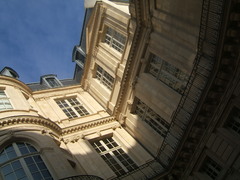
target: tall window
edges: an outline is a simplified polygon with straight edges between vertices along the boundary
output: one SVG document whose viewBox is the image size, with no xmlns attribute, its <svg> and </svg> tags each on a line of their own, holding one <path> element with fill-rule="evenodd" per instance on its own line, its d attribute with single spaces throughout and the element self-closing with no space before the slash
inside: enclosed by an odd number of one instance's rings
<svg viewBox="0 0 240 180">
<path fill-rule="evenodd" d="M 61 84 L 57 81 L 55 77 L 48 77 L 50 78 L 45 78 L 50 87 L 52 87 L 52 88 L 61 86 Z"/>
<path fill-rule="evenodd" d="M 46 166 L 38 152 L 33 146 L 27 143 L 23 142 L 16 142 L 18 143 L 13 143 L 5 148 L 0 152 L 0 167 L 1 177 L 5 180 L 51 180 L 53 179 Z"/>
<path fill-rule="evenodd" d="M 135 112 L 138 116 L 139 117 L 144 121 L 151 127 L 159 134 L 163 137 L 166 137 L 168 129 L 169 129 L 169 124 L 161 117 L 150 108 L 144 103 L 140 100 L 136 98 L 136 103 Z"/>
<path fill-rule="evenodd" d="M 103 159 L 118 177 L 124 174 L 137 168 L 138 167 L 132 159 L 128 156 L 117 142 L 111 137 L 107 138 L 103 138 L 105 139 L 98 140 L 91 142 L 92 145 L 96 151 L 100 154 Z"/>
<path fill-rule="evenodd" d="M 154 55 L 153 55 L 151 59 L 150 60 L 149 69 L 148 67 L 148 72 L 153 76 L 167 85 L 181 94 L 184 92 L 188 79 L 188 75 L 169 63 Z"/>
<path fill-rule="evenodd" d="M 96 73 L 96 77 L 100 82 L 101 83 L 109 89 L 112 90 L 114 81 L 114 78 L 101 67 L 98 65 L 97 64 Z"/>
<path fill-rule="evenodd" d="M 89 113 L 81 103 L 80 105 L 80 102 L 75 98 L 67 98 L 69 99 L 56 100 L 56 102 L 58 105 L 63 111 L 67 116 L 67 117 L 71 119 L 72 118 L 84 116 L 89 114 Z"/>
<path fill-rule="evenodd" d="M 105 38 L 105 44 L 106 42 L 109 46 L 122 53 L 124 49 L 126 41 L 126 37 L 120 33 L 116 31 L 109 27 L 107 27 Z"/>
<path fill-rule="evenodd" d="M 0 90 L 0 111 L 3 110 L 9 109 L 13 109 L 8 97 L 6 95 L 4 91 L 5 90 Z"/>
<path fill-rule="evenodd" d="M 231 112 L 228 118 L 227 123 L 227 125 L 226 123 L 228 129 L 232 130 L 234 132 L 239 134 L 240 136 L 240 109 L 239 109 L 235 107 L 234 107 Z"/>
<path fill-rule="evenodd" d="M 207 158 L 204 163 L 201 169 L 201 172 L 205 174 L 210 178 L 214 180 L 217 179 L 217 178 L 219 175 L 222 169 L 223 168 L 216 163 L 216 162 L 209 158 Z"/>
</svg>

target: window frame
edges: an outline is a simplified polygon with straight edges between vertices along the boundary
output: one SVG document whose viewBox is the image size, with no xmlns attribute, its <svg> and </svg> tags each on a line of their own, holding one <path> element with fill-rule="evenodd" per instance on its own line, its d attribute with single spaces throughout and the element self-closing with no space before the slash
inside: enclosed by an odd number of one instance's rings
<svg viewBox="0 0 240 180">
<path fill-rule="evenodd" d="M 172 64 L 164 60 L 160 57 L 152 53 L 151 53 L 148 58 L 149 60 L 148 64 L 146 68 L 146 72 L 151 75 L 156 79 L 160 81 L 172 89 L 180 94 L 183 94 L 185 89 L 188 82 L 189 76 L 188 74 Z"/>
<path fill-rule="evenodd" d="M 111 91 L 111 89 L 112 91 L 114 86 L 115 80 L 116 79 L 103 68 L 100 65 L 96 64 L 95 67 L 95 73 L 94 77 L 98 80 L 98 82 L 108 89 L 109 90 Z"/>
<path fill-rule="evenodd" d="M 221 178 L 221 176 L 224 170 L 223 166 L 219 165 L 219 163 L 218 163 L 214 160 L 208 156 L 205 156 L 204 160 L 203 161 L 199 170 L 201 173 L 202 174 L 206 177 L 208 177 L 208 179 L 213 179 L 215 180 Z M 219 166 L 217 167 L 221 169 L 219 170 L 214 167 Z M 209 162 L 214 164 L 212 165 L 213 164 L 208 164 L 206 163 L 210 163 Z M 215 176 L 213 173 L 213 172 L 216 174 Z M 209 169 L 211 170 L 209 172 L 208 168 Z M 217 170 L 217 172 L 213 171 L 216 170 Z M 214 176 L 216 177 L 211 177 Z M 207 167 L 208 169 L 206 169 Z"/>
<path fill-rule="evenodd" d="M 233 106 L 227 116 L 224 127 L 234 134 L 240 136 L 240 108 L 236 106 Z M 237 116 L 239 117 L 235 117 L 234 114 L 235 113 L 239 114 Z M 235 111 L 237 112 L 234 112 Z"/>
<path fill-rule="evenodd" d="M 0 111 L 9 110 L 13 109 L 13 106 L 11 102 L 9 97 L 7 95 L 5 91 L 5 89 L 0 89 L 0 105 L 1 103 L 4 108 L 1 108 L 0 106 Z M 10 108 L 6 107 L 6 101 L 9 105 L 7 106 L 10 106 L 8 107 Z"/>
<path fill-rule="evenodd" d="M 157 133 L 164 138 L 166 137 L 170 127 L 170 124 L 163 118 L 150 107 L 145 103 L 142 101 L 137 97 L 135 97 L 134 100 L 132 108 L 131 113 L 137 115 L 137 117 L 141 119 L 144 122 Z M 139 107 L 139 104 L 137 103 L 141 103 L 144 107 Z M 141 112 L 139 111 L 143 111 L 142 115 Z M 156 118 L 158 119 L 153 119 Z"/>
<path fill-rule="evenodd" d="M 116 30 L 112 27 L 108 26 L 105 26 L 104 29 L 103 43 L 107 44 L 110 47 L 116 51 L 122 54 L 124 52 L 127 41 L 127 36 L 123 34 L 123 33 Z"/>
<path fill-rule="evenodd" d="M 119 177 L 124 174 L 132 171 L 138 168 L 138 166 L 136 162 L 129 154 L 127 154 L 123 146 L 118 141 L 114 136 L 107 136 L 103 137 L 90 140 L 89 141 L 89 142 L 94 150 L 99 154 L 104 161 L 112 170 L 116 175 L 118 177 Z"/>
<path fill-rule="evenodd" d="M 46 83 L 48 87 L 52 88 L 56 88 L 61 87 L 63 86 L 61 82 L 53 75 L 49 75 L 44 77 L 43 78 L 44 82 Z M 54 80 L 54 83 L 57 85 L 55 85 L 50 81 L 48 80 Z"/>
<path fill-rule="evenodd" d="M 41 179 L 46 179 L 51 180 L 49 179 L 54 179 L 52 174 L 51 174 L 49 169 L 46 165 L 39 151 L 32 145 L 26 142 L 11 142 L 13 143 L 9 144 L 3 148 L 2 148 L 0 156 L 1 157 L 0 175 L 4 180 L 6 176 L 11 175 L 11 180 L 13 177 L 16 179 L 22 178 L 35 179 L 34 173 L 38 178 L 40 174 Z M 4 158 L 2 162 L 2 157 L 6 157 L 5 161 L 4 162 Z M 47 172 L 48 176 L 49 177 L 45 177 L 44 174 L 46 175 Z M 18 177 L 21 175 L 23 177 Z"/>
<path fill-rule="evenodd" d="M 88 110 L 90 109 L 85 107 L 87 106 L 81 102 L 77 97 L 78 96 L 72 96 L 68 97 L 59 99 L 55 99 L 55 101 L 58 106 L 62 111 L 68 118 L 68 119 L 72 119 L 82 117 L 84 117 L 90 114 L 92 112 Z M 63 100 L 67 105 L 66 107 L 63 102 Z M 71 105 L 71 102 L 68 100 L 73 100 Z M 83 114 L 83 115 L 81 114 L 82 112 Z M 59 101 L 59 105 L 58 103 Z"/>
</svg>

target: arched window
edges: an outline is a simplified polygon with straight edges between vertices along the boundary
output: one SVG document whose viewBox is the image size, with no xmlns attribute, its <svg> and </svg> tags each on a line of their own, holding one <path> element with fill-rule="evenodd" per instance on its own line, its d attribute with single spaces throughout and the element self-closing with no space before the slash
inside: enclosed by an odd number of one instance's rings
<svg viewBox="0 0 240 180">
<path fill-rule="evenodd" d="M 27 143 L 23 142 L 15 142 L 3 149 L 0 153 L 0 167 L 1 177 L 5 180 L 51 180 L 53 179 L 42 159 L 40 156 L 39 152 L 31 145 Z"/>
</svg>

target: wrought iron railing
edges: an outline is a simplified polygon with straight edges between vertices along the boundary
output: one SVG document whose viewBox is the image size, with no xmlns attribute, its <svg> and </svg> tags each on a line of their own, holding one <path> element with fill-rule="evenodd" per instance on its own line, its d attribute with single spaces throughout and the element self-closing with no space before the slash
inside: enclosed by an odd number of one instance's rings
<svg viewBox="0 0 240 180">
<path fill-rule="evenodd" d="M 134 179 L 141 180 L 148 179 L 152 179 L 152 178 L 157 176 L 165 171 L 165 170 L 160 163 L 155 160 L 151 161 L 138 167 L 138 168 L 132 171 L 128 172 L 120 177 L 117 177 L 112 180 L 127 179 Z"/>
<path fill-rule="evenodd" d="M 73 176 L 60 179 L 61 180 L 103 180 L 103 179 L 97 176 L 91 175 L 80 175 L 76 176 Z"/>
<path fill-rule="evenodd" d="M 208 81 L 210 75 L 212 71 L 216 55 L 217 46 L 218 44 L 222 19 L 224 3 L 224 0 L 203 0 L 202 10 L 198 45 L 198 51 L 195 60 L 193 69 L 188 82 L 187 86 L 176 111 L 173 117 L 172 123 L 167 135 L 161 147 L 157 157 L 160 162 L 165 168 L 169 167 L 172 161 L 179 146 L 185 131 L 192 117 L 202 95 L 204 89 Z"/>
</svg>

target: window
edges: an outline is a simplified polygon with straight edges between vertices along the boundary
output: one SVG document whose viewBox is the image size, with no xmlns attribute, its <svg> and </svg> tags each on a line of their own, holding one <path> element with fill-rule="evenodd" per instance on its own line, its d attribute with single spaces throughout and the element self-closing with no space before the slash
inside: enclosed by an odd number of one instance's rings
<svg viewBox="0 0 240 180">
<path fill-rule="evenodd" d="M 135 112 L 141 120 L 145 121 L 150 127 L 151 127 L 159 134 L 163 137 L 166 137 L 168 129 L 169 129 L 169 124 L 161 117 L 150 108 L 144 103 L 140 100 L 136 98 L 135 102 L 136 102 Z"/>
<path fill-rule="evenodd" d="M 18 143 L 13 143 L 5 148 L 0 152 L 0 167 L 1 177 L 5 180 L 51 180 L 53 179 L 46 166 L 38 152 L 33 146 L 27 143 L 23 142 L 16 142 Z"/>
<path fill-rule="evenodd" d="M 234 132 L 239 134 L 240 136 L 240 110 L 238 108 L 234 107 L 231 112 L 228 118 L 227 123 L 226 125 L 228 129 L 232 130 Z"/>
<path fill-rule="evenodd" d="M 112 137 L 108 137 L 103 139 L 90 142 L 91 144 L 94 148 L 101 156 L 103 159 L 107 164 L 113 171 L 117 176 L 120 176 L 124 174 L 137 168 L 138 167 L 135 163 L 124 151 L 121 147 Z"/>
<path fill-rule="evenodd" d="M 179 69 L 165 61 L 158 57 L 154 55 L 153 55 L 150 61 L 148 72 L 153 76 L 167 85 L 176 91 L 181 94 L 183 94 L 184 91 L 188 80 L 188 75 Z"/>
<path fill-rule="evenodd" d="M 56 102 L 60 108 L 61 108 L 68 118 L 74 118 L 84 116 L 89 114 L 89 113 L 83 106 L 76 98 L 67 98 L 69 99 L 56 100 Z"/>
<path fill-rule="evenodd" d="M 116 31 L 109 27 L 107 27 L 105 38 L 105 44 L 106 42 L 109 46 L 122 53 L 124 49 L 126 40 L 126 37 L 120 33 Z"/>
<path fill-rule="evenodd" d="M 207 175 L 209 178 L 214 180 L 217 179 L 217 178 L 220 173 L 222 169 L 223 168 L 216 163 L 216 162 L 209 158 L 207 158 L 204 163 L 201 169 L 201 172 Z"/>
<path fill-rule="evenodd" d="M 97 65 L 96 72 L 96 77 L 100 82 L 101 83 L 109 89 L 112 90 L 114 81 L 114 78 L 101 67 Z"/>
<path fill-rule="evenodd" d="M 52 88 L 61 86 L 61 84 L 57 81 L 55 77 L 48 77 L 50 78 L 45 78 L 49 86 L 52 87 Z"/>
<path fill-rule="evenodd" d="M 8 97 L 6 95 L 4 91 L 5 90 L 0 90 L 0 111 L 3 110 L 9 109 L 13 109 Z"/>
</svg>

